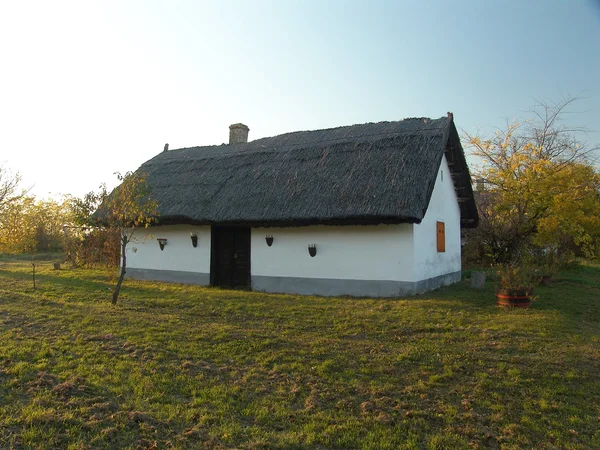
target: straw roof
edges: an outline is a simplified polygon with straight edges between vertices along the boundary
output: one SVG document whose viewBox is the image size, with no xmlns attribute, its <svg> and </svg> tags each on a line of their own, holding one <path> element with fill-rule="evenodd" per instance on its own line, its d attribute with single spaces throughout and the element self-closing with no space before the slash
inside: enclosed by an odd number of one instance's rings
<svg viewBox="0 0 600 450">
<path fill-rule="evenodd" d="M 186 148 L 162 152 L 142 165 L 138 171 L 147 173 L 149 186 L 158 205 L 160 223 L 230 224 L 274 226 L 293 226 L 315 224 L 419 223 L 425 215 L 443 155 L 446 154 L 461 207 L 461 224 L 466 227 L 477 226 L 477 216 L 469 173 L 453 120 L 450 116 L 434 120 L 421 118 L 392 122 L 371 123 L 320 130 L 295 132 L 239 144 Z"/>
</svg>

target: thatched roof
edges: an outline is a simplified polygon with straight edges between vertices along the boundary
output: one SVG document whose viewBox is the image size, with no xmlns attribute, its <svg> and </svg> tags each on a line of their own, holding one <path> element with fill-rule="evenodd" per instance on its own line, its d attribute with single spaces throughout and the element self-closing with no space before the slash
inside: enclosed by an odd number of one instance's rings
<svg viewBox="0 0 600 450">
<path fill-rule="evenodd" d="M 407 119 L 403 121 L 372 123 L 312 131 L 295 132 L 239 144 L 186 148 L 162 152 L 142 165 L 138 171 L 147 173 L 149 185 L 158 204 L 161 223 L 233 224 L 279 226 L 322 224 L 419 223 L 425 215 L 442 157 L 446 153 L 461 206 L 462 226 L 477 226 L 477 217 L 469 173 L 453 120 L 450 116 L 438 119 Z"/>
</svg>

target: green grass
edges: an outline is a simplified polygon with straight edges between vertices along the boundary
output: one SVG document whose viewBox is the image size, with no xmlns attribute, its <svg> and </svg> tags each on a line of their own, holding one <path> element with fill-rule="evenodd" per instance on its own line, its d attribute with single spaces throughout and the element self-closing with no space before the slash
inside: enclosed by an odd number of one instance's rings
<svg viewBox="0 0 600 450">
<path fill-rule="evenodd" d="M 495 307 L 491 283 L 485 291 L 472 291 L 466 282 L 407 300 L 380 300 L 273 295 L 169 284 L 126 281 L 119 306 L 110 305 L 111 276 L 104 270 L 51 270 L 51 261 L 38 263 L 37 290 L 32 289 L 30 261 L 6 259 L 0 260 L 0 448 L 202 448 L 293 449 L 358 448 L 371 449 L 520 448 L 577 449 L 600 448 L 600 267 L 582 267 L 555 278 L 554 285 L 535 289 L 539 298 L 530 310 L 506 310 Z"/>
</svg>

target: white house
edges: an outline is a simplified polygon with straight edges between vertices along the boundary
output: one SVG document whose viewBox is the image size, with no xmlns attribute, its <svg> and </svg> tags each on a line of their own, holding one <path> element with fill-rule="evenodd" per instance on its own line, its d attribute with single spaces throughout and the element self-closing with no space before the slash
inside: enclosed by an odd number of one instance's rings
<svg viewBox="0 0 600 450">
<path fill-rule="evenodd" d="M 259 291 L 308 294 L 389 297 L 418 293 L 458 281 L 461 275 L 461 227 L 475 227 L 478 221 L 469 172 L 451 113 L 446 117 L 434 120 L 424 118 L 349 126 L 323 130 L 297 132 L 247 142 L 248 126 L 237 124 L 230 126 L 230 145 L 187 148 L 164 151 L 141 166 L 139 172 L 147 173 L 148 183 L 159 206 L 158 226 L 138 231 L 138 237 L 148 234 L 148 238 L 129 247 L 127 275 L 133 278 L 246 288 Z"/>
</svg>

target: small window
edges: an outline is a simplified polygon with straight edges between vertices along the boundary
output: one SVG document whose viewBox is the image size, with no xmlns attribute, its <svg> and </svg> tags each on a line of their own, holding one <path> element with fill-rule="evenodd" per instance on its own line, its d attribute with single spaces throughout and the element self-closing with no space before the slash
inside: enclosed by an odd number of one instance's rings
<svg viewBox="0 0 600 450">
<path fill-rule="evenodd" d="M 438 222 L 440 221 L 436 222 L 437 226 L 437 251 L 440 252 L 445 252 L 445 223 L 443 222 Z"/>
</svg>

